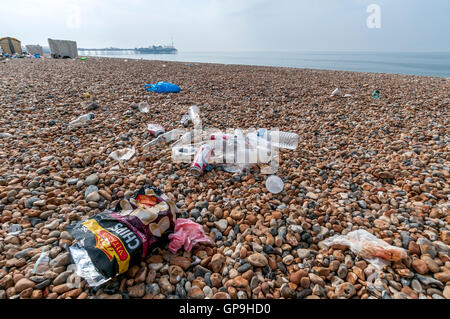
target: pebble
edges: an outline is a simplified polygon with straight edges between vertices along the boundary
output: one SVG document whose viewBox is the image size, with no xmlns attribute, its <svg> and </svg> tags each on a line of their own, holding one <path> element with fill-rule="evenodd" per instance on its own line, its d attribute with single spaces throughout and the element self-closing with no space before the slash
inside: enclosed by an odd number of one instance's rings
<svg viewBox="0 0 450 319">
<path fill-rule="evenodd" d="M 251 255 L 247 258 L 247 259 L 250 264 L 256 267 L 264 267 L 268 264 L 268 260 L 267 259 L 263 254 L 259 253 L 255 253 Z"/>
<path fill-rule="evenodd" d="M 85 179 L 84 184 L 89 186 L 90 185 L 96 185 L 98 183 L 99 179 L 98 175 L 96 174 L 92 174 L 90 175 Z"/>
</svg>

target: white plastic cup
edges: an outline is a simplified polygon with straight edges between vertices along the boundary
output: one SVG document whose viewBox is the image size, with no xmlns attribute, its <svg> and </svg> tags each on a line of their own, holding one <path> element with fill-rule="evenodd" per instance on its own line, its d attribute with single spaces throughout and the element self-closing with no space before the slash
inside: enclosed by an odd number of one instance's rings
<svg viewBox="0 0 450 319">
<path fill-rule="evenodd" d="M 270 175 L 266 180 L 265 184 L 268 191 L 273 194 L 277 194 L 281 192 L 283 190 L 284 186 L 284 182 L 279 177 L 275 175 Z"/>
</svg>

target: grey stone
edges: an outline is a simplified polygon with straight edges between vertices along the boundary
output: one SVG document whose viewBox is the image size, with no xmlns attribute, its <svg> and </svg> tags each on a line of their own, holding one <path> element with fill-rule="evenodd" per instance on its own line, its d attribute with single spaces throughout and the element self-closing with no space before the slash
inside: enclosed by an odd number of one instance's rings
<svg viewBox="0 0 450 319">
<path fill-rule="evenodd" d="M 89 185 L 86 189 L 84 193 L 85 198 L 87 198 L 91 193 L 96 192 L 98 191 L 98 187 L 94 185 Z"/>
<path fill-rule="evenodd" d="M 66 252 L 59 255 L 54 259 L 50 261 L 50 267 L 54 267 L 53 268 L 61 266 L 69 265 L 71 261 L 69 252 Z"/>
<path fill-rule="evenodd" d="M 86 186 L 87 185 L 94 185 L 98 183 L 99 179 L 98 175 L 96 174 L 92 174 L 90 175 L 86 178 L 84 182 Z"/>
</svg>

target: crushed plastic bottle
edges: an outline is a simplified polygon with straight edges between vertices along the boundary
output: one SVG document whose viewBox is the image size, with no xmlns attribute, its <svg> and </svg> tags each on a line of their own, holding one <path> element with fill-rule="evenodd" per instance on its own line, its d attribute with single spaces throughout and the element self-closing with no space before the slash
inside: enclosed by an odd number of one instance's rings
<svg viewBox="0 0 450 319">
<path fill-rule="evenodd" d="M 167 143 L 174 141 L 180 138 L 180 136 L 184 133 L 184 129 L 175 129 L 160 135 L 156 138 L 149 142 L 143 145 L 144 148 L 153 146 L 158 144 Z"/>
<path fill-rule="evenodd" d="M 40 255 L 36 262 L 32 271 L 33 274 L 42 275 L 50 269 L 49 263 L 50 261 L 49 253 L 46 246 L 44 246 Z"/>
<path fill-rule="evenodd" d="M 85 124 L 94 118 L 96 118 L 95 117 L 94 113 L 89 113 L 79 117 L 75 120 L 74 120 L 69 123 L 69 127 L 79 127 Z"/>
</svg>

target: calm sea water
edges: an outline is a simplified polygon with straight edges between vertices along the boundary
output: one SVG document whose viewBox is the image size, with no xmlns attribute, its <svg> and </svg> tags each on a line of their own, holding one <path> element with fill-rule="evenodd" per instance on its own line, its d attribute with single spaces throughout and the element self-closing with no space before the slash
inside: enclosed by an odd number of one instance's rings
<svg viewBox="0 0 450 319">
<path fill-rule="evenodd" d="M 450 52 L 420 53 L 398 53 L 376 52 L 187 52 L 181 51 L 177 54 L 136 54 L 132 51 L 78 51 L 81 56 L 97 56 L 121 58 L 189 62 L 270 66 L 351 71 L 386 73 L 444 77 L 450 77 Z"/>
</svg>

